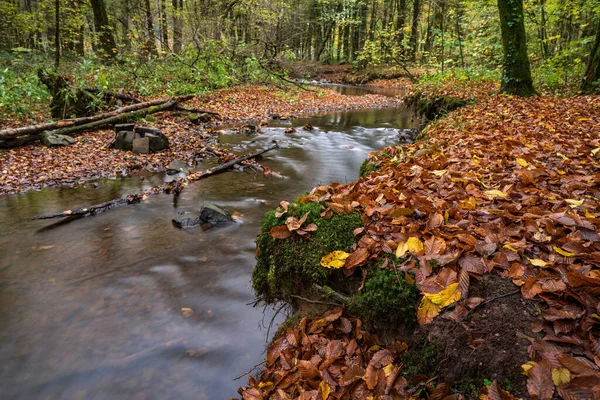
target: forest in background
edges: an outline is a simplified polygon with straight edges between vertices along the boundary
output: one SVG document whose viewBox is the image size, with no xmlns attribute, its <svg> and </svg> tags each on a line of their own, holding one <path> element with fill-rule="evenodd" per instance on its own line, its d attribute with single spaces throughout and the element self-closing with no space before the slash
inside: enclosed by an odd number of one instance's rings
<svg viewBox="0 0 600 400">
<path fill-rule="evenodd" d="M 279 0 L 235 0 L 227 1 L 171 0 L 90 0 L 2 0 L 0 6 L 0 111 L 26 119 L 36 112 L 36 104 L 48 103 L 49 94 L 37 79 L 37 69 L 57 67 L 60 73 L 70 76 L 74 86 L 95 88 L 105 92 L 125 87 L 140 96 L 173 95 L 197 93 L 238 83 L 275 80 L 286 75 L 291 65 L 299 63 L 351 64 L 355 70 L 384 69 L 397 76 L 404 75 L 414 79 L 420 76 L 459 74 L 465 79 L 484 76 L 499 80 L 503 56 L 498 4 L 493 0 L 297 0 L 290 2 Z M 579 87 L 599 31 L 600 0 L 525 0 L 523 7 L 528 53 L 536 89 L 549 93 L 574 93 Z"/>
</svg>

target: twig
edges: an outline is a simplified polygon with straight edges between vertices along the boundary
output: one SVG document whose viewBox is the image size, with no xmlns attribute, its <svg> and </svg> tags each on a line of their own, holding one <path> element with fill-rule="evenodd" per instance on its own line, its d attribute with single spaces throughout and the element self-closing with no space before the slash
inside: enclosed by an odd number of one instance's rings
<svg viewBox="0 0 600 400">
<path fill-rule="evenodd" d="M 326 302 L 315 300 L 309 299 L 301 296 L 295 295 L 290 295 L 290 297 L 298 299 L 309 303 L 314 304 L 330 305 L 338 307 L 343 305 L 344 304 L 330 302 Z"/>
<path fill-rule="evenodd" d="M 251 369 L 244 373 L 234 378 L 233 381 L 235 381 L 249 374 L 253 371 L 258 367 L 266 363 L 266 360 L 264 360 L 259 363 L 253 366 Z"/>
<path fill-rule="evenodd" d="M 266 343 L 268 343 L 268 341 L 270 330 L 273 325 L 274 321 L 276 317 L 287 304 L 288 303 L 283 303 L 275 313 L 271 319 L 271 320 L 268 327 L 266 337 Z"/>
<path fill-rule="evenodd" d="M 313 286 L 326 295 L 331 296 L 339 300 L 344 304 L 348 304 L 350 302 L 350 298 L 339 293 L 331 289 L 326 289 L 323 287 L 319 285 L 316 284 Z"/>
<path fill-rule="evenodd" d="M 472 308 L 460 322 L 462 322 L 469 317 L 470 314 L 474 311 L 480 307 L 490 303 L 497 300 L 517 294 L 521 293 L 521 289 L 519 289 L 512 292 L 509 292 L 486 300 Z"/>
</svg>

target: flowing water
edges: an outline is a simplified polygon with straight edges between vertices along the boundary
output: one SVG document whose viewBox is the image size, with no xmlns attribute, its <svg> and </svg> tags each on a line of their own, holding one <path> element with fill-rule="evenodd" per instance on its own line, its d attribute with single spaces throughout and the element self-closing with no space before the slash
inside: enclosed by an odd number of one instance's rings
<svg viewBox="0 0 600 400">
<path fill-rule="evenodd" d="M 265 129 L 261 135 L 220 135 L 221 143 L 242 154 L 268 146 L 274 138 L 283 147 L 266 154 L 262 163 L 287 178 L 268 178 L 249 172 L 228 172 L 194 183 L 184 191 L 175 205 L 169 195 L 153 195 L 141 204 L 118 208 L 102 214 L 65 223 L 55 220 L 29 220 L 33 216 L 96 204 L 162 183 L 164 176 L 158 174 L 89 183 L 77 188 L 52 189 L 0 197 L 0 397 L 4 399 L 225 399 L 237 396 L 236 388 L 248 379 L 232 380 L 263 360 L 268 327 L 275 311 L 247 305 L 255 300 L 250 283 L 260 218 L 282 200 L 290 200 L 318 185 L 356 180 L 360 164 L 370 151 L 399 142 L 415 124 L 411 113 L 397 109 L 378 109 L 319 115 L 292 121 L 298 128 L 297 134 L 284 135 L 285 121 Z M 181 211 L 199 209 L 204 201 L 212 201 L 234 212 L 239 223 L 222 228 L 178 230 L 170 222 Z M 311 132 L 298 129 L 309 122 L 316 128 Z"/>
</svg>

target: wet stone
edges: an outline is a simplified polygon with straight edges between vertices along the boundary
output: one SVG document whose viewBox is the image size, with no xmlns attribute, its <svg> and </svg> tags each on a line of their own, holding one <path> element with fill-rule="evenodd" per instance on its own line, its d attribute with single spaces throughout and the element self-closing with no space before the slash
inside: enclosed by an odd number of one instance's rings
<svg viewBox="0 0 600 400">
<path fill-rule="evenodd" d="M 65 146 L 70 145 L 75 143 L 75 139 L 69 136 L 47 132 L 44 132 L 41 136 L 40 140 L 42 144 L 49 147 L 60 146 Z"/>
<path fill-rule="evenodd" d="M 150 139 L 147 137 L 142 137 L 144 138 L 139 138 L 133 139 L 132 146 L 132 150 L 133 152 L 142 154 L 146 154 L 150 153 Z"/>
<path fill-rule="evenodd" d="M 230 213 L 213 203 L 205 202 L 204 205 L 200 211 L 200 218 L 203 222 L 208 223 L 213 225 L 224 224 L 235 222 L 232 217 Z"/>
</svg>

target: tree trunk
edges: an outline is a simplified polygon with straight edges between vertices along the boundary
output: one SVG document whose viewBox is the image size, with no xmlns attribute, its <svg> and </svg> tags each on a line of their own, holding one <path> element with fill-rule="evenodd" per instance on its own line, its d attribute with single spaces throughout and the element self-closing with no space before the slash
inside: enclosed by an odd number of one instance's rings
<svg viewBox="0 0 600 400">
<path fill-rule="evenodd" d="M 590 54 L 586 70 L 583 81 L 582 80 L 581 91 L 585 94 L 591 94 L 597 92 L 600 85 L 600 53 L 599 49 L 600 45 L 600 24 L 599 22 L 597 30 L 596 38 Z"/>
<path fill-rule="evenodd" d="M 415 62 L 418 48 L 418 26 L 420 11 L 420 0 L 413 0 L 413 11 L 411 27 L 410 41 L 410 52 L 411 60 Z"/>
<path fill-rule="evenodd" d="M 183 0 L 172 0 L 173 10 L 173 53 L 179 53 L 182 48 L 182 39 L 183 19 L 181 14 L 182 12 Z"/>
<path fill-rule="evenodd" d="M 501 92 L 526 97 L 536 94 L 533 85 L 531 74 L 530 65 L 527 53 L 526 38 L 523 9 L 523 0 L 498 0 L 498 4 L 504 54 L 504 59 L 501 86 Z"/>
<path fill-rule="evenodd" d="M 396 24 L 396 31 L 398 32 L 397 41 L 398 45 L 402 48 L 402 53 L 404 53 L 404 48 L 402 47 L 402 43 L 404 40 L 404 27 L 406 20 L 406 0 L 400 0 L 398 8 L 398 14 Z"/>
<path fill-rule="evenodd" d="M 55 0 L 55 69 L 57 72 L 59 67 L 60 61 L 60 0 Z"/>
<path fill-rule="evenodd" d="M 164 53 L 169 51 L 168 32 L 168 27 L 166 11 L 165 0 L 160 0 L 161 24 L 161 49 Z"/>
<path fill-rule="evenodd" d="M 150 55 L 157 56 L 158 54 L 156 43 L 156 38 L 154 30 L 152 13 L 151 11 L 150 0 L 145 0 L 144 3 L 146 22 L 147 35 L 146 50 Z"/>
<path fill-rule="evenodd" d="M 100 47 L 103 53 L 103 56 L 107 58 L 113 58 L 116 54 L 116 46 L 113 34 L 109 23 L 104 0 L 91 0 L 94 17 L 94 24 L 99 36 Z"/>
</svg>

